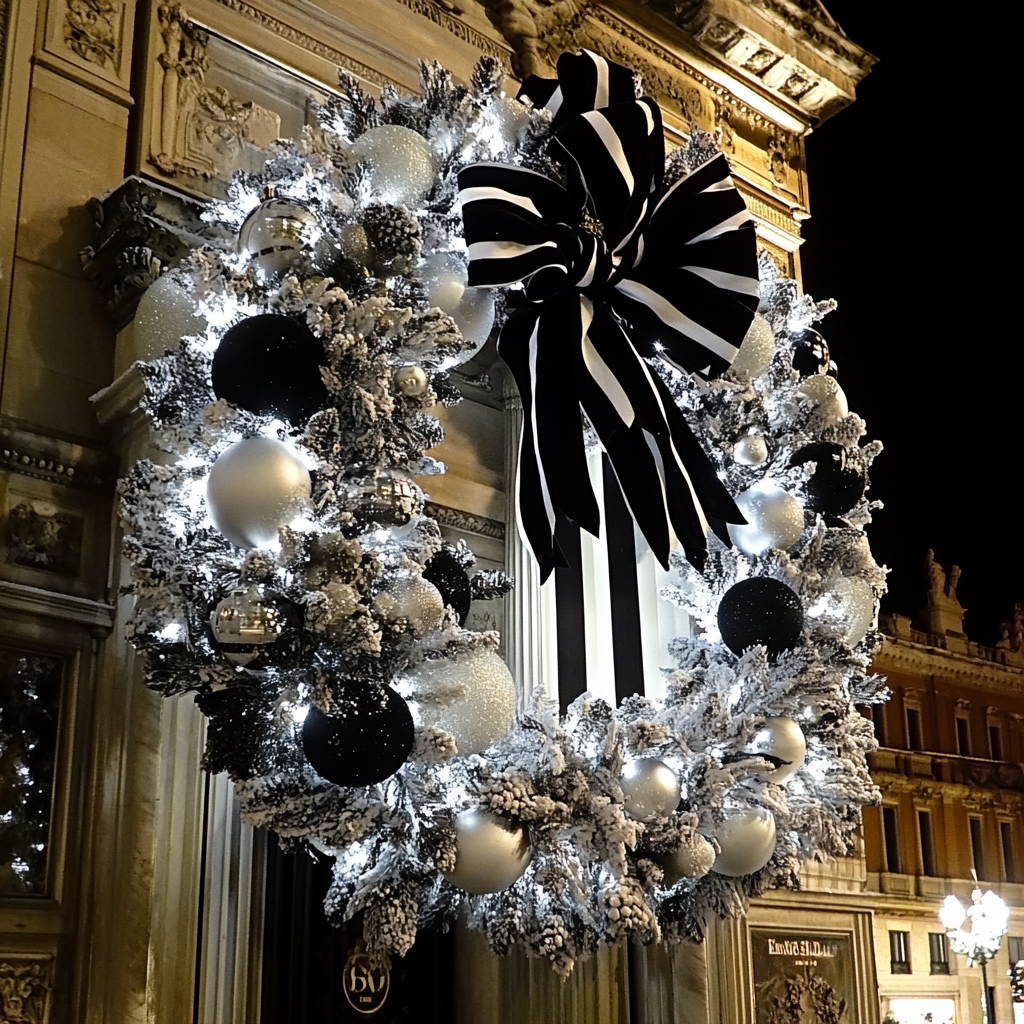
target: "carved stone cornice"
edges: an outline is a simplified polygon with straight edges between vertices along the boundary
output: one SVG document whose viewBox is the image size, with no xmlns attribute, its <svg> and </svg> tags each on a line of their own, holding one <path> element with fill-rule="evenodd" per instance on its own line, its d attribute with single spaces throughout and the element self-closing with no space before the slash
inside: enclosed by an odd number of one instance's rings
<svg viewBox="0 0 1024 1024">
<path fill-rule="evenodd" d="M 490 518 L 470 513 L 432 502 L 427 502 L 425 506 L 426 514 L 433 518 L 441 525 L 464 532 L 499 540 L 503 540 L 505 536 L 505 524 Z"/>
<path fill-rule="evenodd" d="M 0 580 L 0 606 L 5 612 L 16 611 L 38 618 L 50 618 L 86 626 L 95 637 L 102 639 L 109 635 L 114 625 L 114 607 L 106 603 L 8 581 Z"/>
<path fill-rule="evenodd" d="M 30 431 L 8 423 L 0 423 L 0 467 L 17 474 L 84 490 L 97 491 L 110 490 L 116 477 L 116 466 L 111 456 L 103 452 Z"/>
<path fill-rule="evenodd" d="M 511 66 L 509 47 L 504 47 L 453 14 L 454 4 L 446 5 L 429 0 L 399 0 L 404 6 L 428 19 L 433 23 L 449 32 L 457 38 L 483 53 L 496 57 L 507 67 Z"/>
<path fill-rule="evenodd" d="M 909 672 L 924 675 L 933 675 L 963 683 L 993 688 L 1019 696 L 1024 695 L 1024 670 L 1010 665 L 1006 665 L 901 639 L 884 636 L 882 646 L 872 660 L 873 670 L 883 674 L 889 671 Z"/>
</svg>

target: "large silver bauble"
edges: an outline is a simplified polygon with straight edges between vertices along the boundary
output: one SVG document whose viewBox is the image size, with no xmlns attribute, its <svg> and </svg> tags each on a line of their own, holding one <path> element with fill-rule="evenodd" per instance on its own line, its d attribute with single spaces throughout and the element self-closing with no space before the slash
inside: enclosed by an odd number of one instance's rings
<svg viewBox="0 0 1024 1024">
<path fill-rule="evenodd" d="M 413 478 L 405 471 L 395 468 L 381 469 L 376 475 L 344 480 L 342 498 L 345 509 L 365 519 L 383 525 L 403 525 L 409 523 L 424 504 L 424 494 Z"/>
<path fill-rule="evenodd" d="M 666 818 L 678 807 L 681 793 L 679 777 L 666 763 L 657 758 L 645 757 L 632 760 L 624 767 L 621 783 L 625 812 L 634 819 L 645 823 Z"/>
<path fill-rule="evenodd" d="M 502 96 L 492 101 L 491 110 L 494 116 L 501 141 L 502 148 L 514 148 L 529 121 L 529 110 L 524 104 L 513 98 Z"/>
<path fill-rule="evenodd" d="M 761 778 L 779 784 L 783 783 L 793 776 L 803 764 L 806 756 L 806 741 L 800 726 L 789 716 L 768 717 L 762 728 L 746 748 L 748 753 L 771 755 L 779 758 L 788 763 L 767 772 L 759 773 Z"/>
<path fill-rule="evenodd" d="M 493 296 L 488 289 L 468 287 L 466 268 L 458 257 L 450 253 L 436 253 L 426 259 L 420 272 L 428 292 L 428 301 L 453 318 L 464 338 L 472 347 L 460 352 L 456 358 L 459 363 L 468 361 L 488 338 L 494 321 L 495 310 Z"/>
<path fill-rule="evenodd" d="M 849 414 L 849 407 L 845 394 L 835 378 L 821 374 L 815 374 L 804 379 L 799 386 L 797 393 L 815 403 L 815 415 L 827 425 L 834 425 Z"/>
<path fill-rule="evenodd" d="M 670 888 L 683 878 L 697 878 L 705 876 L 711 869 L 717 856 L 712 845 L 703 835 L 695 833 L 688 840 L 683 842 L 675 852 L 660 856 L 656 860 L 662 868 L 664 875 L 663 884 L 665 888 Z"/>
<path fill-rule="evenodd" d="M 353 155 L 367 166 L 370 192 L 374 197 L 392 204 L 404 204 L 411 207 L 424 197 L 435 183 L 436 169 L 430 143 L 421 134 L 403 126 L 389 124 L 371 128 L 358 137 L 352 147 Z"/>
<path fill-rule="evenodd" d="M 840 577 L 836 581 L 828 598 L 827 614 L 846 644 L 851 648 L 855 647 L 864 637 L 873 624 L 875 616 L 875 603 L 874 594 L 870 584 L 858 577 Z"/>
<path fill-rule="evenodd" d="M 421 636 L 439 629 L 443 622 L 445 606 L 441 593 L 432 583 L 417 574 L 394 579 L 375 599 L 374 608 L 389 621 L 404 619 L 408 622 L 410 631 L 415 635 Z"/>
<path fill-rule="evenodd" d="M 315 215 L 301 202 L 285 197 L 272 196 L 263 200 L 246 218 L 239 231 L 238 251 L 249 255 L 252 262 L 266 278 L 287 272 L 293 265 L 300 252 L 310 249 L 320 233 Z"/>
<path fill-rule="evenodd" d="M 776 828 L 774 816 L 765 808 L 736 808 L 724 810 L 725 818 L 715 835 L 721 851 L 716 858 L 712 870 L 719 874 L 734 877 L 739 877 L 761 869 L 767 864 L 775 850 L 776 840 Z"/>
<path fill-rule="evenodd" d="M 459 812 L 454 823 L 457 846 L 455 867 L 441 873 L 455 886 L 469 893 L 480 894 L 499 892 L 512 886 L 525 872 L 532 857 L 532 850 L 527 832 L 524 828 L 515 828 L 499 816 L 488 812 L 472 809 Z"/>
<path fill-rule="evenodd" d="M 480 753 L 505 736 L 513 725 L 516 708 L 516 696 L 513 678 L 503 660 L 493 650 L 477 648 L 449 658 L 423 662 L 408 672 L 400 690 L 410 703 L 418 726 L 435 726 L 454 737 L 459 756 Z"/>
<path fill-rule="evenodd" d="M 134 318 L 133 331 L 134 354 L 137 359 L 147 361 L 159 358 L 178 349 L 182 338 L 186 336 L 206 333 L 207 321 L 197 314 L 194 301 L 185 288 L 171 274 L 165 274 L 150 285 L 139 301 Z"/>
<path fill-rule="evenodd" d="M 758 377 L 767 369 L 774 355 L 775 348 L 773 331 L 767 320 L 756 314 L 743 340 L 731 367 L 732 371 L 747 376 L 752 379 Z"/>
<path fill-rule="evenodd" d="M 217 458 L 210 473 L 206 496 L 208 510 L 215 526 L 231 543 L 244 548 L 264 547 L 277 544 L 279 528 L 286 526 L 308 507 L 311 494 L 311 478 L 308 470 L 291 449 L 276 439 L 260 437 L 238 441 Z"/>
<path fill-rule="evenodd" d="M 783 489 L 770 483 L 760 483 L 736 496 L 736 505 L 748 521 L 747 525 L 729 524 L 728 531 L 731 539 L 741 551 L 752 556 L 759 556 L 772 549 L 787 550 L 799 540 L 804 528 L 804 514 L 799 502 Z"/>
<path fill-rule="evenodd" d="M 287 614 L 282 600 L 261 587 L 253 586 L 234 590 L 218 603 L 210 615 L 209 624 L 218 645 L 226 659 L 240 666 L 252 665 L 278 640 L 289 625 Z"/>
<path fill-rule="evenodd" d="M 765 461 L 768 453 L 767 444 L 763 436 L 752 434 L 740 437 L 735 443 L 733 450 L 733 457 L 736 462 L 742 465 L 753 466 L 759 465 Z"/>
</svg>

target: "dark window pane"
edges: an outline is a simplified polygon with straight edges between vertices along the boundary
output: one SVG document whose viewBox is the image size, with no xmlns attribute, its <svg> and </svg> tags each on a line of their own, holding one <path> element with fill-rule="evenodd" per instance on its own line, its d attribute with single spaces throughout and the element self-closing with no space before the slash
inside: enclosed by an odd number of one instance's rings
<svg viewBox="0 0 1024 1024">
<path fill-rule="evenodd" d="M 887 746 L 885 710 L 884 705 L 875 705 L 872 709 L 872 718 L 874 725 L 874 730 L 877 741 L 880 747 Z"/>
<path fill-rule="evenodd" d="M 984 861 L 982 837 L 982 823 L 980 818 L 969 817 L 969 827 L 973 867 L 979 879 L 987 878 Z"/>
<path fill-rule="evenodd" d="M 992 760 L 1002 761 L 1003 757 L 1001 728 L 997 725 L 990 725 L 988 730 L 989 734 L 990 751 Z"/>
<path fill-rule="evenodd" d="M 1000 823 L 1000 836 L 1006 880 L 1010 882 L 1017 881 L 1013 841 L 1013 827 L 1012 822 L 1004 821 Z"/>
<path fill-rule="evenodd" d="M 919 835 L 922 861 L 921 868 L 922 874 L 933 877 L 937 875 L 935 863 L 933 835 L 932 830 L 931 814 L 926 811 L 918 811 L 918 819 Z"/>
<path fill-rule="evenodd" d="M 892 807 L 883 807 L 882 811 L 883 817 L 883 829 L 885 849 L 886 870 L 895 873 L 900 872 L 900 865 L 896 809 Z"/>
<path fill-rule="evenodd" d="M 963 717 L 956 717 L 956 729 L 958 753 L 964 756 L 970 756 L 971 752 L 969 732 L 969 723 L 967 718 Z"/>
<path fill-rule="evenodd" d="M 0 895 L 43 894 L 46 887 L 46 865 L 62 672 L 61 659 L 0 646 Z"/>
<path fill-rule="evenodd" d="M 949 974 L 948 943 L 946 933 L 929 933 L 930 961 L 930 974 Z"/>
<path fill-rule="evenodd" d="M 1020 936 L 1007 936 L 1007 943 L 1009 961 L 1011 966 L 1024 959 L 1024 937 Z"/>
<path fill-rule="evenodd" d="M 922 735 L 921 722 L 921 715 L 919 709 L 907 707 L 906 710 L 908 747 L 912 750 L 924 750 Z"/>
<path fill-rule="evenodd" d="M 896 974 L 911 974 L 911 969 L 909 958 L 909 950 L 908 933 L 904 931 L 889 931 L 889 937 L 890 941 L 891 973 Z"/>
</svg>

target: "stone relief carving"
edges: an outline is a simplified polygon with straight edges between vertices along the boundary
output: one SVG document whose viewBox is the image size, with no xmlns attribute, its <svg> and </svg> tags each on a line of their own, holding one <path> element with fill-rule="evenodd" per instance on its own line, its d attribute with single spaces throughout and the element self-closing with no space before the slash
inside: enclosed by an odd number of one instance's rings
<svg viewBox="0 0 1024 1024">
<path fill-rule="evenodd" d="M 773 179 L 781 184 L 786 183 L 790 167 L 790 162 L 795 153 L 795 145 L 792 135 L 779 131 L 772 131 L 769 135 L 766 143 L 765 158 L 766 166 Z"/>
<path fill-rule="evenodd" d="M 209 34 L 191 23 L 183 7 L 177 4 L 162 4 L 158 10 L 164 49 L 157 59 L 164 70 L 161 95 L 160 152 L 151 154 L 153 164 L 166 174 L 226 178 L 243 163 L 248 145 L 263 149 L 280 134 L 280 115 L 251 101 L 243 102 L 231 96 L 225 88 L 204 85 L 209 64 L 207 53 Z"/>
<path fill-rule="evenodd" d="M 48 964 L 35 960 L 12 959 L 0 960 L 0 1024 L 45 1024 L 50 985 Z"/>
<path fill-rule="evenodd" d="M 521 80 L 532 74 L 551 76 L 554 57 L 565 50 L 575 48 L 576 35 L 588 6 L 585 0 L 477 0 L 484 8 L 488 17 L 513 49 L 513 71 Z"/>
<path fill-rule="evenodd" d="M 115 71 L 119 68 L 121 59 L 122 26 L 124 15 L 124 4 L 111 0 L 68 0 L 64 21 L 64 41 L 68 48 L 81 59 Z"/>
<path fill-rule="evenodd" d="M 8 510 L 4 524 L 3 540 L 7 563 L 68 576 L 79 576 L 82 558 L 83 522 L 82 516 L 74 515 L 49 505 L 23 501 Z"/>
</svg>

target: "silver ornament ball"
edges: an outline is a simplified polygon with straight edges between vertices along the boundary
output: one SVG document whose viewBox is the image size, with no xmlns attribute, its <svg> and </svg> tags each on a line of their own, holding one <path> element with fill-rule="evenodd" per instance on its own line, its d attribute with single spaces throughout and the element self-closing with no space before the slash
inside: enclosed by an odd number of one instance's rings
<svg viewBox="0 0 1024 1024">
<path fill-rule="evenodd" d="M 282 602 L 264 588 L 254 586 L 234 590 L 218 603 L 210 615 L 209 624 L 217 643 L 226 659 L 240 666 L 253 665 L 269 647 L 277 642 L 290 624 Z"/>
<path fill-rule="evenodd" d="M 711 869 L 716 857 L 713 845 L 702 835 L 695 833 L 681 844 L 677 850 L 669 854 L 658 857 L 657 861 L 662 868 L 664 875 L 663 884 L 665 888 L 670 888 L 683 878 L 697 878 L 705 876 Z"/>
<path fill-rule="evenodd" d="M 866 581 L 858 577 L 838 577 L 827 599 L 827 613 L 836 630 L 850 648 L 855 647 L 864 637 L 874 624 L 875 614 L 875 600 L 872 588 Z"/>
<path fill-rule="evenodd" d="M 310 472 L 289 447 L 276 439 L 259 437 L 236 442 L 217 458 L 210 472 L 206 494 L 207 508 L 215 526 L 231 543 L 244 548 L 263 547 L 277 543 L 279 528 L 286 526 L 308 507 L 311 494 Z"/>
<path fill-rule="evenodd" d="M 396 387 L 404 395 L 410 397 L 419 397 L 427 391 L 429 384 L 428 378 L 423 368 L 417 365 L 408 365 L 397 368 L 393 376 Z"/>
<path fill-rule="evenodd" d="M 455 866 L 449 870 L 442 872 L 445 878 L 458 888 L 473 894 L 483 894 L 499 892 L 512 886 L 525 872 L 532 858 L 532 850 L 527 832 L 524 828 L 516 828 L 499 816 L 485 811 L 470 809 L 460 812 L 456 817 L 454 825 L 457 848 Z"/>
<path fill-rule="evenodd" d="M 738 464 L 749 466 L 759 465 L 766 460 L 768 453 L 767 444 L 763 436 L 752 434 L 741 436 L 736 442 L 733 451 L 733 457 Z"/>
<path fill-rule="evenodd" d="M 456 358 L 458 363 L 468 361 L 488 338 L 494 321 L 495 310 L 493 296 L 488 289 L 468 287 L 466 267 L 455 253 L 434 253 L 425 260 L 420 272 L 428 292 L 428 301 L 452 317 L 466 341 L 471 343 L 472 347 L 460 352 Z"/>
<path fill-rule="evenodd" d="M 301 202 L 285 197 L 270 196 L 262 201 L 247 217 L 240 228 L 238 239 L 238 252 L 247 253 L 262 275 L 267 277 L 285 273 L 292 267 L 299 253 L 312 247 L 320 233 L 315 215 Z"/>
<path fill-rule="evenodd" d="M 502 96 L 492 102 L 491 110 L 495 119 L 502 148 L 513 148 L 517 143 L 521 133 L 529 122 L 529 111 L 524 104 L 513 98 Z"/>
<path fill-rule="evenodd" d="M 177 351 L 182 337 L 206 333 L 207 321 L 197 314 L 194 301 L 184 286 L 170 274 L 164 274 L 149 286 L 139 301 L 133 322 L 133 343 L 135 358 L 147 361 L 163 357 L 167 352 Z"/>
<path fill-rule="evenodd" d="M 716 858 L 712 870 L 719 874 L 731 877 L 740 877 L 761 869 L 768 863 L 774 853 L 776 842 L 776 828 L 774 816 L 765 808 L 727 808 L 724 812 L 724 819 L 714 835 L 720 846 L 720 852 Z"/>
<path fill-rule="evenodd" d="M 400 526 L 409 523 L 422 508 L 424 501 L 424 494 L 410 474 L 396 468 L 381 469 L 376 475 L 348 479 L 343 483 L 342 503 L 348 511 L 379 524 Z"/>
<path fill-rule="evenodd" d="M 374 600 L 374 608 L 389 621 L 405 618 L 413 635 L 421 636 L 439 629 L 443 622 L 445 607 L 444 601 L 438 589 L 429 581 L 418 575 L 395 578 Z"/>
<path fill-rule="evenodd" d="M 773 484 L 762 482 L 739 494 L 735 500 L 738 508 L 748 521 L 746 525 L 728 524 L 729 536 L 739 549 L 749 556 L 761 556 L 771 549 L 788 550 L 800 539 L 804 528 L 804 514 L 799 502 L 783 489 Z"/>
<path fill-rule="evenodd" d="M 482 752 L 504 737 L 513 726 L 516 708 L 516 696 L 513 678 L 503 660 L 490 649 L 475 648 L 448 658 L 422 662 L 407 673 L 399 688 L 410 703 L 417 725 L 437 727 L 454 738 L 459 756 Z"/>
<path fill-rule="evenodd" d="M 849 414 L 849 407 L 845 394 L 835 378 L 819 374 L 815 374 L 804 379 L 799 385 L 798 394 L 811 400 L 815 405 L 815 415 L 827 425 L 834 425 Z"/>
<path fill-rule="evenodd" d="M 731 367 L 735 373 L 744 375 L 752 379 L 761 375 L 769 367 L 775 351 L 774 334 L 768 321 L 756 314 L 743 340 Z"/>
<path fill-rule="evenodd" d="M 352 147 L 353 156 L 366 165 L 370 191 L 373 196 L 388 203 L 413 206 L 428 193 L 435 183 L 436 169 L 430 144 L 426 138 L 407 127 L 389 124 L 371 128 L 358 137 Z"/>
<path fill-rule="evenodd" d="M 678 806 L 681 792 L 679 779 L 675 772 L 659 758 L 644 757 L 632 760 L 624 767 L 621 783 L 625 811 L 634 820 L 646 822 L 667 818 Z"/>
<path fill-rule="evenodd" d="M 746 748 L 748 753 L 772 755 L 788 762 L 770 771 L 759 773 L 761 778 L 779 784 L 784 783 L 796 773 L 804 763 L 806 752 L 806 741 L 800 726 L 791 718 L 787 716 L 767 717 L 762 728 Z"/>
</svg>

